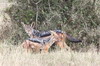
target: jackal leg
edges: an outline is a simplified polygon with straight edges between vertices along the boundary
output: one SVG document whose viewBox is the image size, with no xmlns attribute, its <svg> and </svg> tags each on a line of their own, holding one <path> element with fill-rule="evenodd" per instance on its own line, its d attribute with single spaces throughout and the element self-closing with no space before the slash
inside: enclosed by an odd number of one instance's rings
<svg viewBox="0 0 100 66">
<path fill-rule="evenodd" d="M 67 42 L 64 42 L 64 47 L 69 51 L 72 49 L 65 43 Z"/>
<path fill-rule="evenodd" d="M 31 51 L 30 42 L 27 40 L 26 40 L 22 43 L 22 47 L 26 49 L 28 53 L 29 52 Z"/>
<path fill-rule="evenodd" d="M 62 49 L 64 48 L 64 46 L 63 42 L 60 41 L 55 43 L 57 45 Z"/>
<path fill-rule="evenodd" d="M 35 53 L 36 51 L 36 53 L 40 52 L 40 49 L 42 45 L 38 43 L 35 43 L 35 42 L 31 44 L 31 49 L 32 47 Z"/>
<path fill-rule="evenodd" d="M 61 42 L 56 42 L 56 43 L 61 49 L 65 49 L 70 50 L 70 46 L 69 48 L 68 45 L 63 41 L 59 41 Z"/>
<path fill-rule="evenodd" d="M 51 45 L 47 44 L 43 46 L 43 52 L 47 53 L 49 50 L 50 46 Z"/>
</svg>

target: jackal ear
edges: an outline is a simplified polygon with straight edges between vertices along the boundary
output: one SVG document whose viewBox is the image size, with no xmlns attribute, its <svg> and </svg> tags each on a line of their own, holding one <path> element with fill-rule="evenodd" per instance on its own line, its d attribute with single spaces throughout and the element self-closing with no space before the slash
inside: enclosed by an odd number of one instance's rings
<svg viewBox="0 0 100 66">
<path fill-rule="evenodd" d="M 22 26 L 24 27 L 25 26 L 24 22 L 21 22 Z"/>
<path fill-rule="evenodd" d="M 35 28 L 35 24 L 36 26 L 35 22 L 32 22 L 30 26 L 33 28 Z"/>
<path fill-rule="evenodd" d="M 56 33 L 55 32 L 50 30 L 52 36 L 56 35 Z"/>
<path fill-rule="evenodd" d="M 51 34 L 52 37 L 53 35 L 53 31 L 50 30 Z"/>
</svg>

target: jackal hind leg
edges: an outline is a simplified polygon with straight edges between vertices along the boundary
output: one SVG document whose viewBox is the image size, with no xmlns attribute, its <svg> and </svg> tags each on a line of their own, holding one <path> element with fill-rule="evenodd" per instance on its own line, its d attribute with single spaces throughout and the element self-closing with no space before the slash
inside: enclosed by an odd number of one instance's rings
<svg viewBox="0 0 100 66">
<path fill-rule="evenodd" d="M 27 48 L 27 53 L 32 53 L 33 51 L 31 47 Z"/>
<path fill-rule="evenodd" d="M 49 52 L 50 45 L 48 44 L 47 44 L 43 46 L 42 51 L 42 52 L 47 53 Z"/>
<path fill-rule="evenodd" d="M 36 48 L 35 51 L 35 53 L 39 53 L 40 52 L 40 48 Z"/>
<path fill-rule="evenodd" d="M 58 47 L 59 45 L 60 49 L 64 49 L 64 43 L 61 41 L 56 43 Z"/>
<path fill-rule="evenodd" d="M 71 51 L 71 49 L 66 43 L 65 41 L 64 43 L 64 47 L 69 51 Z"/>
<path fill-rule="evenodd" d="M 35 53 L 39 53 L 41 49 L 42 46 L 39 44 L 38 43 L 35 47 Z"/>
</svg>

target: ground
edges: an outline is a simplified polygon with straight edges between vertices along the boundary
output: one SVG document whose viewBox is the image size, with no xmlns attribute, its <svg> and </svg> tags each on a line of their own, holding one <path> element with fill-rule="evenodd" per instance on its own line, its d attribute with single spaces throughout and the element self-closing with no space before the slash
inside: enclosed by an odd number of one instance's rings
<svg viewBox="0 0 100 66">
<path fill-rule="evenodd" d="M 31 52 L 27 53 L 21 46 L 15 46 L 9 45 L 9 46 L 5 44 L 1 45 L 0 46 L 0 66 L 99 66 L 100 64 L 100 54 L 96 52 L 93 51 L 83 52 L 70 51 L 60 50 L 53 51 L 49 53 L 35 53 L 37 54 L 33 53 L 29 53 Z"/>
</svg>

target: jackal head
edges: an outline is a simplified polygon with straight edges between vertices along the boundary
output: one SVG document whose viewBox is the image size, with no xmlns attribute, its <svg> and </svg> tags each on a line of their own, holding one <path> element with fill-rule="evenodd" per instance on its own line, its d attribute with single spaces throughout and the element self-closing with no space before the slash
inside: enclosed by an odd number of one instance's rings
<svg viewBox="0 0 100 66">
<path fill-rule="evenodd" d="M 22 21 L 21 23 L 26 33 L 30 36 L 32 35 L 33 27 L 34 29 L 33 22 L 31 25 L 27 24 L 24 24 Z"/>
</svg>

